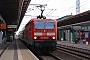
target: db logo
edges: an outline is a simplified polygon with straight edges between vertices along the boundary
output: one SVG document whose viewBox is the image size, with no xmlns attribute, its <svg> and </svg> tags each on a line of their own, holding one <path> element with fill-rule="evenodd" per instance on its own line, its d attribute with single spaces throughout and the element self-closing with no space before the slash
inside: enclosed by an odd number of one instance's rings
<svg viewBox="0 0 90 60">
<path fill-rule="evenodd" d="M 43 33 L 44 36 L 46 36 L 46 33 Z"/>
</svg>

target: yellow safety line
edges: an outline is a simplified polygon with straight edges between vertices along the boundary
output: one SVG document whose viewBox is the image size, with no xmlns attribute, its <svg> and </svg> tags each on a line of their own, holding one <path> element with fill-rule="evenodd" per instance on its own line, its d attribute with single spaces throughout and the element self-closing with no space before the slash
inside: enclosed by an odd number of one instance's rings
<svg viewBox="0 0 90 60">
<path fill-rule="evenodd" d="M 5 49 L 8 50 L 8 47 Z"/>
</svg>

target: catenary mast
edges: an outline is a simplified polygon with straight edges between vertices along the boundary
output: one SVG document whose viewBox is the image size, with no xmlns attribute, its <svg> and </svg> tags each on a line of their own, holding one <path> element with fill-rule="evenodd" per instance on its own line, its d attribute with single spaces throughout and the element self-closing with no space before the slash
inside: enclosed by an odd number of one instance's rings
<svg viewBox="0 0 90 60">
<path fill-rule="evenodd" d="M 79 14 L 80 12 L 80 0 L 76 0 L 76 14 Z"/>
</svg>

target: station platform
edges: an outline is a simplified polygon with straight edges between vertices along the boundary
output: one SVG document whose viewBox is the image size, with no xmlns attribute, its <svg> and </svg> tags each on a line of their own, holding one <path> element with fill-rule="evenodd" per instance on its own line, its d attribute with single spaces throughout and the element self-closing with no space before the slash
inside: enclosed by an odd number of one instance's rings
<svg viewBox="0 0 90 60">
<path fill-rule="evenodd" d="M 83 52 L 88 53 L 90 54 L 90 43 L 89 45 L 83 44 L 77 44 L 65 41 L 57 41 L 57 45 L 59 45 L 59 46 L 71 49 Z"/>
<path fill-rule="evenodd" d="M 8 42 L 7 43 L 0 46 L 0 60 L 40 60 L 29 50 L 28 49 L 25 45 L 24 47 L 24 45 L 21 41 L 17 40 L 13 41 L 12 43 Z"/>
</svg>

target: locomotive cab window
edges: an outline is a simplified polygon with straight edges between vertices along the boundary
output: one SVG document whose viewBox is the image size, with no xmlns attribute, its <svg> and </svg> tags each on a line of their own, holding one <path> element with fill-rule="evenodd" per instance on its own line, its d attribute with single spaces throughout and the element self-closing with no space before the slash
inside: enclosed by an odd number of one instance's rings
<svg viewBox="0 0 90 60">
<path fill-rule="evenodd" d="M 44 28 L 49 29 L 54 29 L 55 25 L 54 26 L 54 22 L 46 22 L 45 26 L 47 26 Z"/>
<path fill-rule="evenodd" d="M 34 28 L 37 29 L 54 29 L 55 27 L 55 26 L 54 22 L 34 22 Z"/>
<path fill-rule="evenodd" d="M 37 29 L 44 29 L 44 22 L 34 22 L 34 28 Z"/>
</svg>

